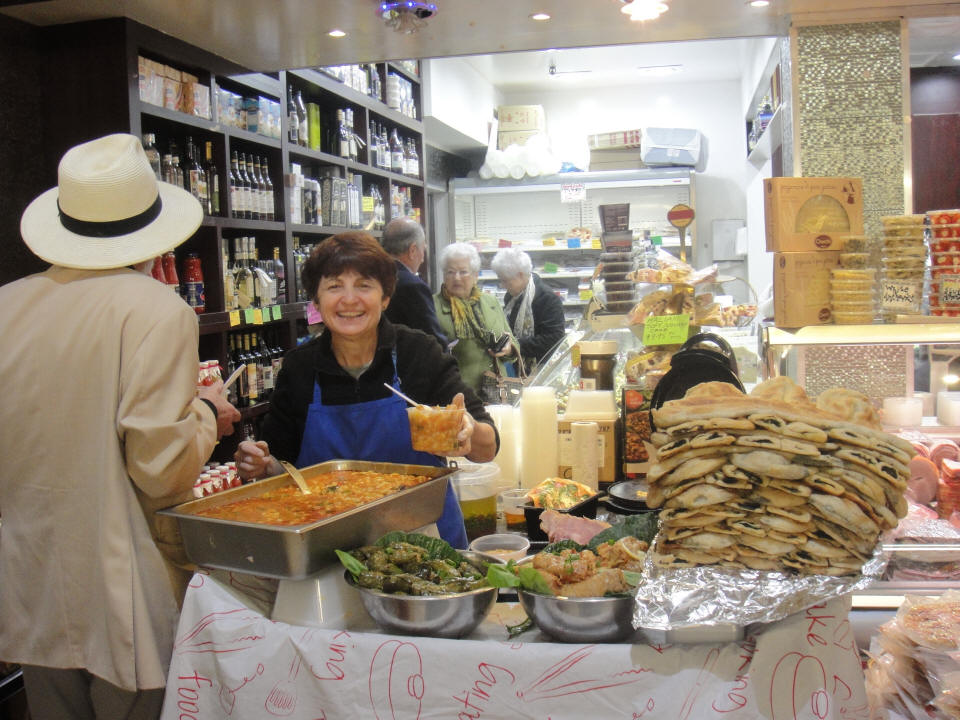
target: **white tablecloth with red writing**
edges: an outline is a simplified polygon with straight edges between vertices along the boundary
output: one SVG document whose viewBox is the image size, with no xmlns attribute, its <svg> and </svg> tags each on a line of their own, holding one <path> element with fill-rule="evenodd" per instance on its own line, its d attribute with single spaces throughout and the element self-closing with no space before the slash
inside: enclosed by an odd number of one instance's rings
<svg viewBox="0 0 960 720">
<path fill-rule="evenodd" d="M 514 603 L 498 603 L 479 629 L 465 639 L 452 640 L 383 634 L 372 627 L 335 629 L 300 626 L 270 620 L 253 601 L 221 579 L 197 573 L 185 599 L 169 673 L 162 720 L 292 718 L 306 720 L 373 718 L 380 720 L 410 720 L 438 718 L 469 720 L 532 718 L 553 720 L 595 718 L 702 720 L 707 718 L 822 719 L 869 718 L 861 665 L 849 619 L 850 599 L 841 598 L 765 627 L 735 643 L 667 645 L 649 644 L 562 644 L 532 630 L 510 641 L 504 626 L 523 619 L 523 610 Z"/>
</svg>

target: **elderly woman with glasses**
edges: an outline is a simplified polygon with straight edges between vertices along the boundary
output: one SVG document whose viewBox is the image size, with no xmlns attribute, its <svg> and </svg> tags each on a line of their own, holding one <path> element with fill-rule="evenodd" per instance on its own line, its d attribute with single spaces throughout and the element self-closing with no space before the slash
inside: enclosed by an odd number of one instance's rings
<svg viewBox="0 0 960 720">
<path fill-rule="evenodd" d="M 505 360 L 516 356 L 516 344 L 501 306 L 494 295 L 481 292 L 477 286 L 480 267 L 479 254 L 473 246 L 465 243 L 453 243 L 442 249 L 439 258 L 443 279 L 440 292 L 434 295 L 435 306 L 440 325 L 446 335 L 453 341 L 451 351 L 458 363 L 462 380 L 480 393 L 483 373 L 489 371 L 503 375 L 509 375 Z"/>
</svg>

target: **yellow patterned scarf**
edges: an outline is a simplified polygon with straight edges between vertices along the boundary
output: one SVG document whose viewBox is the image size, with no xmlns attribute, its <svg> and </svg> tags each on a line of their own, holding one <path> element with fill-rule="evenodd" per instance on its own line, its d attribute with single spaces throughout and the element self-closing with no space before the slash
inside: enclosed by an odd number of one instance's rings
<svg viewBox="0 0 960 720">
<path fill-rule="evenodd" d="M 487 331 L 484 326 L 480 303 L 481 294 L 478 288 L 474 286 L 468 298 L 464 299 L 449 294 L 445 286 L 441 286 L 442 297 L 448 300 L 450 304 L 455 336 L 459 339 L 476 338 L 483 339 Z"/>
</svg>

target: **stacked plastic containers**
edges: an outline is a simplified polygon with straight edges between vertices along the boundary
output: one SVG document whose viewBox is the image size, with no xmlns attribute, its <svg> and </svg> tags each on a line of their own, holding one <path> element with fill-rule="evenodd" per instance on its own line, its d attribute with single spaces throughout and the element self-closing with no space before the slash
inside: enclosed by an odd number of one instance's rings
<svg viewBox="0 0 960 720">
<path fill-rule="evenodd" d="M 960 317 L 960 209 L 928 211 L 930 236 L 931 276 L 929 296 L 930 316 Z"/>
<path fill-rule="evenodd" d="M 883 228 L 883 247 L 881 287 L 880 291 L 882 316 L 885 321 L 895 321 L 897 315 L 917 315 L 921 313 L 927 253 L 925 234 L 925 214 L 897 216 L 880 217 Z"/>
<path fill-rule="evenodd" d="M 839 256 L 840 267 L 831 270 L 831 303 L 834 322 L 838 324 L 869 324 L 874 321 L 875 312 L 876 267 L 871 267 L 872 263 L 866 238 L 862 236 L 850 236 L 844 240 L 843 252 Z"/>
</svg>

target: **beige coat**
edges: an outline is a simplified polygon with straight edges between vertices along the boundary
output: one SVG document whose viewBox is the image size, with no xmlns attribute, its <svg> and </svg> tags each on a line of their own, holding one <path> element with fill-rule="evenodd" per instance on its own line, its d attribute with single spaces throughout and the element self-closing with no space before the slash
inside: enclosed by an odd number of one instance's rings
<svg viewBox="0 0 960 720">
<path fill-rule="evenodd" d="M 170 658 L 179 600 L 162 556 L 154 542 L 138 497 L 155 507 L 170 505 L 184 497 L 216 443 L 216 425 L 211 410 L 194 397 L 198 368 L 198 324 L 193 310 L 162 284 L 133 270 L 86 271 L 55 268 L 0 287 L 0 387 L 4 388 L 0 422 L 0 659 L 59 668 L 81 668 L 126 689 L 164 687 Z"/>
</svg>

